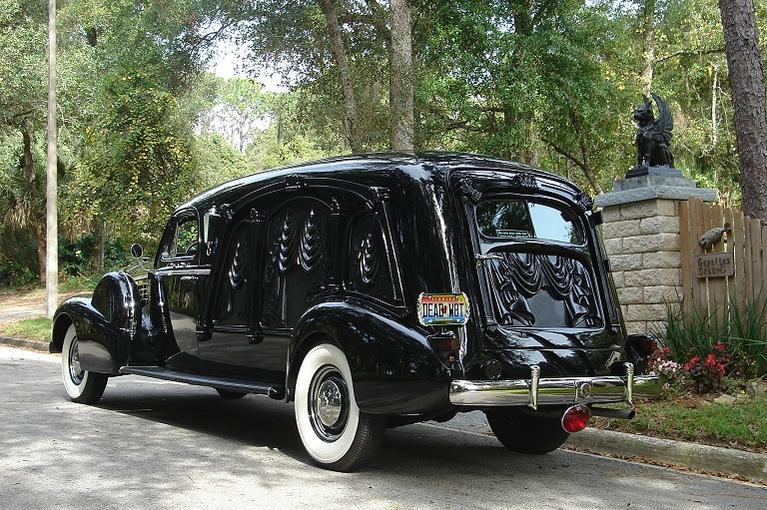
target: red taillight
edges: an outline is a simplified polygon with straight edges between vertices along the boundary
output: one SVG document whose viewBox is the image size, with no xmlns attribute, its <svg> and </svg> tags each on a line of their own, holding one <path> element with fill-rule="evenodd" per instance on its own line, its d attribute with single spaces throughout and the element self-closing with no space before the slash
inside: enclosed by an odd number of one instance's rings
<svg viewBox="0 0 767 510">
<path fill-rule="evenodd" d="M 587 425 L 591 417 L 591 411 L 587 406 L 579 404 L 567 409 L 562 417 L 561 423 L 564 430 L 569 433 L 574 433 L 583 430 Z"/>
</svg>

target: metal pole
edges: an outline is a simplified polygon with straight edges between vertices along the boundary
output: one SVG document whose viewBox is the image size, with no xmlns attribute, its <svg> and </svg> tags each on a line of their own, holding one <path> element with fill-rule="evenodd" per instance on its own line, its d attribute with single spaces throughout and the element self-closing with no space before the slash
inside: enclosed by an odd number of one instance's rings
<svg viewBox="0 0 767 510">
<path fill-rule="evenodd" d="M 46 293 L 47 317 L 52 319 L 57 306 L 58 296 L 58 256 L 57 227 L 57 133 L 56 110 L 56 0 L 48 0 L 49 17 L 48 46 L 49 77 L 47 171 L 46 189 L 47 199 L 46 230 Z"/>
</svg>

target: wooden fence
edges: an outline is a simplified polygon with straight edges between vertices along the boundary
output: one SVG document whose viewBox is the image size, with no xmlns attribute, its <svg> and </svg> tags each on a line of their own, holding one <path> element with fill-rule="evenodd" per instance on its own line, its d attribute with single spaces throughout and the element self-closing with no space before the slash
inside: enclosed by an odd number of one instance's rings
<svg viewBox="0 0 767 510">
<path fill-rule="evenodd" d="M 689 318 L 694 313 L 708 315 L 720 325 L 733 305 L 743 311 L 748 302 L 767 298 L 767 286 L 764 281 L 767 276 L 767 226 L 763 226 L 759 220 L 745 218 L 740 210 L 704 203 L 700 198 L 693 198 L 679 204 L 680 244 L 683 298 L 682 305 Z M 723 235 L 721 239 L 708 250 L 704 250 L 699 244 L 700 237 L 712 228 L 721 227 L 729 225 L 731 231 Z"/>
</svg>

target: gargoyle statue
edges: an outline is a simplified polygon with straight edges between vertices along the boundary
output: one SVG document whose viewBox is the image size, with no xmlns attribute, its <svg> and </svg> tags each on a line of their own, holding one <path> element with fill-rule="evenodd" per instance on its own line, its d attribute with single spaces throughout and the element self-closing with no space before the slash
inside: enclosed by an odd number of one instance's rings
<svg viewBox="0 0 767 510">
<path fill-rule="evenodd" d="M 645 96 L 644 103 L 635 110 L 633 118 L 639 125 L 636 137 L 637 155 L 637 163 L 635 168 L 664 166 L 674 168 L 673 156 L 670 150 L 670 144 L 673 128 L 673 119 L 664 101 L 655 94 L 651 94 L 658 108 L 659 118 L 655 119 L 652 106 L 652 101 Z"/>
</svg>

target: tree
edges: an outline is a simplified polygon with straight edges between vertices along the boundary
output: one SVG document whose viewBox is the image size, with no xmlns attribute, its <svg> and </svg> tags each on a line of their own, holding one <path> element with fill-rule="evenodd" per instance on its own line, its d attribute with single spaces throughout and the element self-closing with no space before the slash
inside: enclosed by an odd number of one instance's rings
<svg viewBox="0 0 767 510">
<path fill-rule="evenodd" d="M 735 114 L 735 122 L 740 163 L 740 181 L 743 198 L 743 212 L 747 215 L 767 222 L 767 97 L 765 93 L 765 83 L 764 66 L 759 46 L 759 34 L 756 23 L 754 4 L 752 0 L 719 0 L 728 66 L 728 72 Z"/>
<path fill-rule="evenodd" d="M 391 0 L 391 9 L 392 24 L 391 32 L 390 83 L 390 103 L 392 119 L 391 148 L 396 151 L 414 151 L 414 83 L 412 39 L 411 0 Z"/>
<path fill-rule="evenodd" d="M 192 156 L 191 126 L 178 123 L 178 101 L 171 93 L 155 82 L 140 69 L 117 69 L 106 83 L 103 98 L 105 107 L 85 143 L 87 148 L 77 180 L 78 186 L 74 193 L 79 199 L 79 205 L 93 214 L 104 218 L 123 239 L 139 241 L 152 246 L 156 241 L 169 214 L 178 203 L 187 198 L 195 191 L 195 178 Z"/>
<path fill-rule="evenodd" d="M 229 140 L 242 154 L 257 134 L 259 124 L 263 124 L 266 119 L 268 104 L 268 94 L 263 89 L 260 83 L 250 79 L 234 77 L 225 81 L 220 92 L 220 100 L 217 113 L 215 114 L 216 120 L 220 125 L 222 131 Z"/>
<path fill-rule="evenodd" d="M 46 36 L 47 13 L 45 4 L 37 2 L 20 2 L 16 0 L 0 0 L 0 25 L 4 33 L 0 40 L 0 53 L 11 58 L 4 58 L 0 65 L 0 131 L 10 131 L 15 134 L 12 138 L 20 149 L 20 157 L 3 169 L 5 184 L 0 190 L 0 211 L 5 221 L 16 227 L 33 229 L 37 245 L 38 266 L 41 281 L 45 281 L 46 267 L 46 224 L 38 219 L 45 217 L 45 178 L 35 157 L 40 155 L 40 162 L 45 160 L 35 148 L 37 140 L 42 138 L 47 97 Z"/>
<path fill-rule="evenodd" d="M 331 49 L 336 65 L 343 98 L 343 106 L 344 110 L 343 123 L 349 145 L 353 153 L 361 152 L 361 146 L 358 135 L 356 98 L 345 45 L 341 33 L 339 21 L 339 5 L 337 0 L 317 0 L 324 15 Z"/>
<path fill-rule="evenodd" d="M 643 57 L 642 87 L 645 97 L 649 98 L 651 97 L 655 60 L 655 18 L 656 0 L 644 0 L 644 4 L 642 7 L 642 23 Z"/>
</svg>

